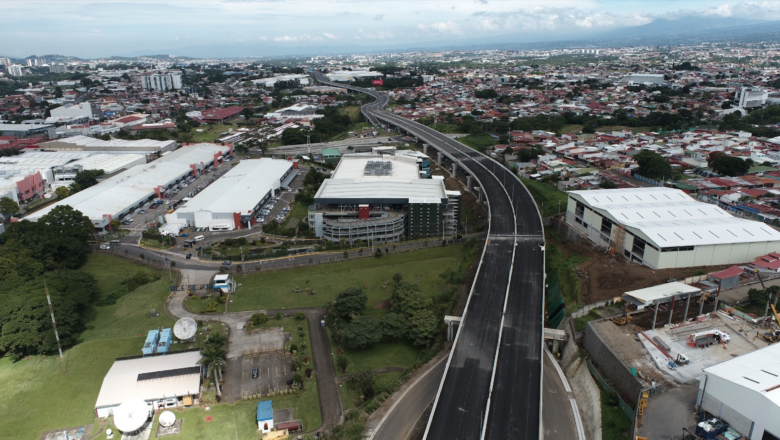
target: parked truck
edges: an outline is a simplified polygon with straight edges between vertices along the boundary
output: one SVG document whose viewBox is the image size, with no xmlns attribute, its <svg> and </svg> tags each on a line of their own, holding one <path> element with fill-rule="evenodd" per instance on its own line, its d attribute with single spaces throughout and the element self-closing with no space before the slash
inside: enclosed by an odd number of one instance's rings
<svg viewBox="0 0 780 440">
<path fill-rule="evenodd" d="M 705 348 L 717 343 L 720 343 L 724 345 L 730 342 L 730 336 L 726 333 L 716 329 L 696 333 L 690 335 L 687 341 L 687 345 L 691 347 Z"/>
</svg>

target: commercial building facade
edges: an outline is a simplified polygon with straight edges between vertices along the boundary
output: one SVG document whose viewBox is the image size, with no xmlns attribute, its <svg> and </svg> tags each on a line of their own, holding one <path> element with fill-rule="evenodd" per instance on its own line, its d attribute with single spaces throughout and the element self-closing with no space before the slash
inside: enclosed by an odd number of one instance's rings
<svg viewBox="0 0 780 440">
<path fill-rule="evenodd" d="M 183 89 L 182 74 L 178 72 L 170 72 L 168 73 L 159 73 L 145 74 L 140 77 L 141 85 L 144 89 L 162 91 Z"/>
<path fill-rule="evenodd" d="M 682 191 L 668 188 L 653 187 L 569 192 L 566 221 L 571 227 L 585 235 L 596 244 L 608 248 L 614 253 L 625 256 L 629 260 L 657 269 L 745 263 L 770 252 L 780 251 L 780 232 L 763 223 L 735 217 L 714 205 L 696 201 Z"/>
<path fill-rule="evenodd" d="M 742 87 L 735 93 L 735 100 L 739 108 L 751 108 L 760 107 L 766 104 L 768 97 L 768 91 L 756 88 Z"/>
<path fill-rule="evenodd" d="M 216 181 L 165 218 L 167 224 L 180 224 L 184 227 L 206 227 L 213 231 L 222 231 L 249 228 L 254 224 L 254 219 L 260 207 L 270 199 L 282 186 L 286 186 L 298 173 L 297 165 L 291 161 L 264 158 L 257 160 L 246 160 L 242 161 Z"/>
<path fill-rule="evenodd" d="M 330 179 L 325 180 L 314 198 L 314 204 L 309 209 L 309 224 L 317 236 L 333 242 L 344 241 L 350 243 L 360 240 L 381 243 L 395 242 L 405 238 L 431 238 L 456 235 L 460 217 L 461 194 L 457 191 L 447 191 L 442 178 L 427 179 L 421 177 L 420 165 L 416 157 L 366 154 L 352 154 L 344 156 Z"/>
<path fill-rule="evenodd" d="M 780 344 L 774 344 L 767 347 L 703 369 L 696 402 L 697 408 L 705 411 L 725 421 L 734 430 L 751 440 L 780 440 Z"/>
</svg>

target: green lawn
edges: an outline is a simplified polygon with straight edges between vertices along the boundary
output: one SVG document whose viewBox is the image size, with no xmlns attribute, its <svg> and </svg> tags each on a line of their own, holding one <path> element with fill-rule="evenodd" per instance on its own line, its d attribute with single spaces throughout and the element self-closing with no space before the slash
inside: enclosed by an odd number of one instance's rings
<svg viewBox="0 0 780 440">
<path fill-rule="evenodd" d="M 339 389 L 342 401 L 342 405 L 346 411 L 347 410 L 353 409 L 363 404 L 360 400 L 360 391 L 351 386 L 348 382 L 344 382 Z M 403 373 L 399 372 L 392 372 L 374 376 L 375 390 L 377 394 L 384 391 L 392 389 L 402 377 Z"/>
<path fill-rule="evenodd" d="M 232 128 L 234 132 L 240 127 L 233 125 L 223 125 L 219 124 L 215 125 L 208 125 L 204 124 L 199 127 L 191 131 L 193 138 L 193 142 L 197 143 L 204 142 L 214 142 L 217 138 L 221 137 L 221 134 L 227 132 Z M 197 132 L 198 128 L 204 130 L 202 133 Z"/>
<path fill-rule="evenodd" d="M 368 294 L 368 310 L 391 297 L 390 286 L 383 283 L 389 282 L 395 273 L 401 273 L 406 280 L 417 282 L 423 292 L 434 297 L 445 284 L 438 275 L 448 268 L 455 268 L 459 261 L 463 248 L 459 246 L 448 246 L 395 254 L 391 253 L 380 258 L 367 258 L 339 263 L 246 275 L 240 275 L 236 277 L 240 286 L 231 298 L 230 311 L 236 311 L 306 307 L 320 307 L 335 299 L 338 293 L 349 287 L 360 287 Z M 309 287 L 317 292 L 316 296 L 303 293 L 292 293 L 296 285 L 302 289 Z"/>
<path fill-rule="evenodd" d="M 542 216 L 546 217 L 558 214 L 560 212 L 565 212 L 567 205 L 568 197 L 567 193 L 560 191 L 555 187 L 549 184 L 529 179 L 521 179 L 533 197 L 538 207 L 542 212 Z"/>
<path fill-rule="evenodd" d="M 423 348 L 414 346 L 405 340 L 393 341 L 384 338 L 381 342 L 368 349 L 362 350 L 355 350 L 343 345 L 344 354 L 349 361 L 348 369 L 347 373 L 342 373 L 340 369 L 336 367 L 337 375 L 341 376 L 367 369 L 372 370 L 384 367 L 394 367 L 409 368 L 414 364 Z"/>
<path fill-rule="evenodd" d="M 580 282 L 579 276 L 572 269 L 588 260 L 575 253 L 573 253 L 567 258 L 555 244 L 548 244 L 546 248 L 546 266 L 547 272 L 551 281 L 550 286 L 556 282 L 552 272 L 557 272 L 557 278 L 560 284 L 560 291 L 566 305 L 566 309 L 570 311 L 580 308 L 582 304 Z"/>
<path fill-rule="evenodd" d="M 579 124 L 567 124 L 562 128 L 561 133 L 564 134 L 576 133 L 580 132 L 583 128 L 583 125 Z"/>
<path fill-rule="evenodd" d="M 459 138 L 456 140 L 474 149 L 479 151 L 484 152 L 486 148 L 495 145 L 498 140 L 486 133 L 478 135 L 470 135 Z"/>
<path fill-rule="evenodd" d="M 614 391 L 611 392 L 601 389 L 600 397 L 601 403 L 602 435 L 602 440 L 627 440 L 630 438 L 628 434 L 631 430 L 632 422 L 626 414 L 618 405 L 617 400 L 617 396 Z"/>
<path fill-rule="evenodd" d="M 300 202 L 295 202 L 292 207 L 292 208 L 287 217 L 287 220 L 285 224 L 285 228 L 290 228 L 290 225 L 293 219 L 297 219 L 300 221 L 296 226 L 301 222 L 308 217 L 308 206 Z"/>
</svg>

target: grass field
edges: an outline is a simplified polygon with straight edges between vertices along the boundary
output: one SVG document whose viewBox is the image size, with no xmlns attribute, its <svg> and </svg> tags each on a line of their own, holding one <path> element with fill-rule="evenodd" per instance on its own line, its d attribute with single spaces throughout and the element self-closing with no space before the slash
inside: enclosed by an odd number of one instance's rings
<svg viewBox="0 0 780 440">
<path fill-rule="evenodd" d="M 543 217 L 551 216 L 565 211 L 567 205 L 568 195 L 551 185 L 537 181 L 528 179 L 521 179 L 530 192 L 542 214 Z"/>
<path fill-rule="evenodd" d="M 285 225 L 286 228 L 290 228 L 292 223 L 293 219 L 297 219 L 301 222 L 308 217 L 308 207 L 304 204 L 300 202 L 294 202 L 286 220 Z"/>
<path fill-rule="evenodd" d="M 583 129 L 583 125 L 579 124 L 566 124 L 568 125 L 564 125 L 561 131 L 562 134 L 578 133 L 579 132 Z"/>
<path fill-rule="evenodd" d="M 320 307 L 335 299 L 338 293 L 349 287 L 361 287 L 369 297 L 367 306 L 369 310 L 390 297 L 390 287 L 384 285 L 396 273 L 401 273 L 406 280 L 417 282 L 423 292 L 432 296 L 438 293 L 444 284 L 438 275 L 447 269 L 456 267 L 462 253 L 462 246 L 449 246 L 395 254 L 391 253 L 380 258 L 367 258 L 340 263 L 247 275 L 240 275 L 235 278 L 240 285 L 235 295 L 230 296 L 233 302 L 230 306 L 231 311 L 304 307 Z M 316 296 L 303 293 L 292 293 L 296 285 L 302 289 L 309 287 L 317 291 Z"/>
<path fill-rule="evenodd" d="M 479 135 L 470 135 L 458 138 L 457 140 L 462 143 L 474 149 L 479 151 L 484 152 L 486 148 L 494 145 L 497 143 L 497 139 L 494 138 L 488 134 L 484 133 Z"/>
<path fill-rule="evenodd" d="M 199 129 L 205 130 L 201 133 L 197 132 L 196 129 L 192 129 L 193 142 L 212 142 L 221 136 L 222 133 L 228 132 L 232 127 L 233 131 L 240 127 L 233 125 L 224 125 L 218 124 L 216 125 L 200 125 L 202 126 L 197 128 Z"/>
<path fill-rule="evenodd" d="M 363 350 L 355 350 L 343 345 L 344 354 L 349 361 L 348 372 L 343 374 L 340 369 L 336 367 L 337 375 L 341 376 L 367 369 L 372 370 L 385 367 L 400 367 L 405 369 L 411 367 L 417 359 L 423 347 L 416 347 L 404 340 L 398 341 L 392 341 L 384 338 L 381 342 L 370 348 Z"/>
</svg>

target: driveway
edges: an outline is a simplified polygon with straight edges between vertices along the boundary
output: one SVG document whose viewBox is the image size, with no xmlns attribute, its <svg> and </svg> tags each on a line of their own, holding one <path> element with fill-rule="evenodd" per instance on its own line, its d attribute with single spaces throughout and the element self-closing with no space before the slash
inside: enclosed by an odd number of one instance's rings
<svg viewBox="0 0 780 440">
<path fill-rule="evenodd" d="M 699 383 L 695 382 L 686 384 L 651 397 L 645 410 L 641 428 L 636 431 L 636 435 L 645 437 L 649 440 L 656 440 L 681 439 L 683 434 L 682 428 L 684 427 L 693 433 L 697 422 L 694 407 L 697 396 Z"/>
</svg>

